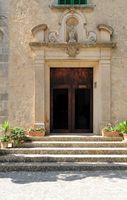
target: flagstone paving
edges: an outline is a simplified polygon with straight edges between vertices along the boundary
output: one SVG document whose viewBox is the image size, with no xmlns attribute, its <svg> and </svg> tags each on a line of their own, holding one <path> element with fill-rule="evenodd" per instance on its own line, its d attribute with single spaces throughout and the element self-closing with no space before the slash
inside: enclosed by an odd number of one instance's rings
<svg viewBox="0 0 127 200">
<path fill-rule="evenodd" d="M 40 172 L 22 172 L 0 173 L 0 200 L 127 200 L 127 171 L 113 171 L 107 170 L 109 171 L 95 171 L 73 172 L 48 172 L 44 173 Z"/>
</svg>

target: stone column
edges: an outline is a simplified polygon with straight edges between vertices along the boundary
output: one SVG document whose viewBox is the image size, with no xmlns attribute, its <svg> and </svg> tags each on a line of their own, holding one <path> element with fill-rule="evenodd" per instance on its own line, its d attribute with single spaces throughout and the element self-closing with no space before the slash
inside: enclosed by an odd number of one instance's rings
<svg viewBox="0 0 127 200">
<path fill-rule="evenodd" d="M 99 92 L 100 90 L 98 99 L 99 103 L 99 113 L 98 113 L 100 117 L 99 118 L 99 127 L 101 128 L 111 121 L 111 82 L 110 65 L 110 60 L 102 60 L 104 59 L 100 60 L 99 65 Z"/>
<path fill-rule="evenodd" d="M 45 71 L 44 68 L 45 63 L 44 62 L 44 51 L 42 48 L 41 50 L 37 50 L 36 52 L 35 63 L 35 126 L 44 126 L 45 118 L 45 104 L 44 106 L 45 100 L 45 94 L 44 96 L 45 88 L 44 71 Z"/>
</svg>

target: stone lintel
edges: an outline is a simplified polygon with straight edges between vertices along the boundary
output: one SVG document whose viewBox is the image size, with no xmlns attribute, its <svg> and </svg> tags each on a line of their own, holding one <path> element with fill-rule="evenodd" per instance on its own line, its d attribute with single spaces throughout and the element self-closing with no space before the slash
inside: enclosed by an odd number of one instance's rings
<svg viewBox="0 0 127 200">
<path fill-rule="evenodd" d="M 65 43 L 49 43 L 43 42 L 45 43 L 35 42 L 30 42 L 29 44 L 32 49 L 35 50 L 39 48 L 45 48 L 43 47 L 54 48 L 66 48 L 71 44 Z M 115 42 L 111 42 L 101 43 L 102 42 L 93 44 L 87 43 L 83 43 L 85 44 L 81 43 L 80 43 L 73 44 L 77 46 L 75 47 L 82 48 L 98 48 L 96 47 L 105 48 L 114 48 L 116 47 L 116 43 Z"/>
</svg>

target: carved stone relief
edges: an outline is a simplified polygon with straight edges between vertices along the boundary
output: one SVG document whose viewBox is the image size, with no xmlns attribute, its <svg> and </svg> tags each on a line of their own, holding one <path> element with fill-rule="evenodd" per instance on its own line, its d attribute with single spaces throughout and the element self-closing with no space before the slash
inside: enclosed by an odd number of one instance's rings
<svg viewBox="0 0 127 200">
<path fill-rule="evenodd" d="M 67 20 L 66 25 L 66 41 L 70 43 L 74 42 L 78 42 L 78 33 L 77 29 L 78 21 L 76 18 L 72 17 L 71 17 Z"/>
<path fill-rule="evenodd" d="M 74 9 L 69 9 L 64 12 L 60 19 L 59 23 L 59 27 L 58 31 L 48 31 L 48 28 L 46 24 L 43 24 L 39 25 L 32 29 L 33 36 L 35 37 L 37 41 L 43 43 L 47 44 L 47 43 L 52 45 L 53 44 L 59 47 L 65 48 L 65 49 L 67 53 L 70 57 L 75 57 L 79 52 L 79 47 L 83 46 L 84 45 L 88 46 L 95 45 L 97 42 L 97 37 L 96 32 L 87 30 L 87 26 L 86 19 L 82 12 L 78 10 Z M 102 24 L 98 25 L 98 29 L 100 32 L 100 38 L 98 38 L 99 43 L 100 42 L 111 42 L 111 36 L 113 33 L 113 29 L 109 26 Z M 48 39 L 44 40 L 46 39 L 48 35 Z"/>
<path fill-rule="evenodd" d="M 68 43 L 67 49 L 66 53 L 67 51 L 67 53 L 70 57 L 74 57 L 79 53 L 79 49 L 76 43 L 70 43 L 69 45 Z"/>
<path fill-rule="evenodd" d="M 50 32 L 48 36 L 49 42 L 54 43 L 58 42 L 58 38 L 59 36 L 57 32 L 53 31 L 54 32 Z"/>
<path fill-rule="evenodd" d="M 96 33 L 92 32 L 90 32 L 89 31 L 88 36 L 85 42 L 86 43 L 91 44 L 95 44 L 97 40 L 97 38 Z"/>
</svg>

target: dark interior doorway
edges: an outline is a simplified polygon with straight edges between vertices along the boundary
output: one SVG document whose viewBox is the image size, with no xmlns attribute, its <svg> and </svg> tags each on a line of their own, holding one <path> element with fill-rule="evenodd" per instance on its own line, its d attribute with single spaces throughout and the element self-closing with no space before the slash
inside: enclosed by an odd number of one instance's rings
<svg viewBox="0 0 127 200">
<path fill-rule="evenodd" d="M 51 68 L 50 74 L 50 78 L 51 86 L 50 84 L 51 94 L 51 111 L 50 109 L 51 119 L 50 123 L 51 125 L 51 132 L 83 132 L 87 132 L 88 133 L 93 131 L 93 69 L 91 68 Z"/>
</svg>

